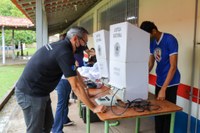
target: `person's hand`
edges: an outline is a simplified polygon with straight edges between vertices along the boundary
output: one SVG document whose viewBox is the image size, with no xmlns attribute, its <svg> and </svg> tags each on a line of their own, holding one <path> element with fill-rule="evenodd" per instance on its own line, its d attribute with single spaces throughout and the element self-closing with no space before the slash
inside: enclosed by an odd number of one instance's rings
<svg viewBox="0 0 200 133">
<path fill-rule="evenodd" d="M 75 66 L 78 67 L 79 65 L 78 61 L 75 61 Z"/>
<path fill-rule="evenodd" d="M 157 100 L 162 100 L 160 101 L 165 100 L 166 95 L 166 91 L 165 90 L 161 88 L 161 89 L 158 94 Z"/>
<path fill-rule="evenodd" d="M 88 92 L 89 93 L 87 93 L 89 98 L 92 98 L 96 96 L 96 94 L 92 94 Z"/>
<path fill-rule="evenodd" d="M 107 109 L 107 107 L 103 105 L 98 105 L 94 108 L 93 112 L 96 113 L 105 113 Z"/>
</svg>

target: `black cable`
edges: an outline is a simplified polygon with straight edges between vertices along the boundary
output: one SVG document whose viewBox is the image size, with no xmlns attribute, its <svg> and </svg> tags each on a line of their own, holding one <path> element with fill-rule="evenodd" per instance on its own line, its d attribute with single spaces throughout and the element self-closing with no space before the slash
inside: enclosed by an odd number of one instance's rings
<svg viewBox="0 0 200 133">
<path fill-rule="evenodd" d="M 111 106 L 110 104 L 112 113 L 118 116 L 119 116 L 125 113 L 127 110 L 129 106 L 128 105 L 124 108 L 126 109 L 120 113 L 118 113 L 114 112 L 113 108 L 112 107 L 112 103 L 115 96 L 120 89 L 118 89 L 114 94 L 112 97 L 111 102 Z"/>
<path fill-rule="evenodd" d="M 116 106 L 123 108 L 125 108 L 123 109 L 125 110 L 120 113 L 113 112 L 115 111 L 113 110 L 112 105 L 113 99 L 117 93 L 120 89 L 118 89 L 114 94 L 112 97 L 111 102 L 111 109 L 112 113 L 118 116 L 122 115 L 123 114 L 127 111 L 128 108 L 133 108 L 135 111 L 140 112 L 144 112 L 145 110 L 150 111 L 157 110 L 161 108 L 159 105 L 151 104 L 150 101 L 139 98 L 132 100 L 134 101 L 129 101 L 129 99 L 125 105 L 121 105 L 118 103 L 116 103 Z"/>
</svg>

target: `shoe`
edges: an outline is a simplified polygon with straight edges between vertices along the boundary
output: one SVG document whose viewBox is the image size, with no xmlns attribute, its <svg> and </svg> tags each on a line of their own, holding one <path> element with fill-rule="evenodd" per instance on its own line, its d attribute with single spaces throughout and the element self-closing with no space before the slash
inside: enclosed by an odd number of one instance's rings
<svg viewBox="0 0 200 133">
<path fill-rule="evenodd" d="M 70 122 L 63 124 L 63 126 L 68 126 L 76 124 L 72 121 L 68 121 Z"/>
</svg>

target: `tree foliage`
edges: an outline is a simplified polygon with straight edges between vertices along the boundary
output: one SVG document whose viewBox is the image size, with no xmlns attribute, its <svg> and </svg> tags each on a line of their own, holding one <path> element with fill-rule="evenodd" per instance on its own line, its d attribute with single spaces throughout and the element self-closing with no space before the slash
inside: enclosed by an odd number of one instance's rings
<svg viewBox="0 0 200 133">
<path fill-rule="evenodd" d="M 11 16 L 25 18 L 25 15 L 21 13 L 21 11 L 10 1 L 12 0 L 0 0 L 0 15 L 3 16 Z M 26 44 L 31 44 L 36 41 L 36 36 L 35 31 L 25 30 L 15 30 L 14 33 L 15 44 L 18 44 L 19 41 L 22 42 Z M 5 37 L 6 45 L 10 45 L 11 44 L 12 36 L 12 30 L 5 30 Z M 2 34 L 0 34 L 0 45 L 2 42 Z"/>
</svg>

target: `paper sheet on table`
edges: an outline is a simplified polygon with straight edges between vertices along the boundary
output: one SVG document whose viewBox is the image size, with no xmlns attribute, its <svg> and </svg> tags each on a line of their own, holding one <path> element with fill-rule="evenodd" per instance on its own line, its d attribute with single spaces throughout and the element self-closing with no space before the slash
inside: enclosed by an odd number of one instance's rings
<svg viewBox="0 0 200 133">
<path fill-rule="evenodd" d="M 100 79 L 100 72 L 98 66 L 98 64 L 96 63 L 92 66 L 94 67 L 85 67 L 87 66 L 80 67 L 77 69 L 79 72 L 81 76 L 86 77 L 90 80 L 95 82 L 96 80 Z"/>
</svg>

